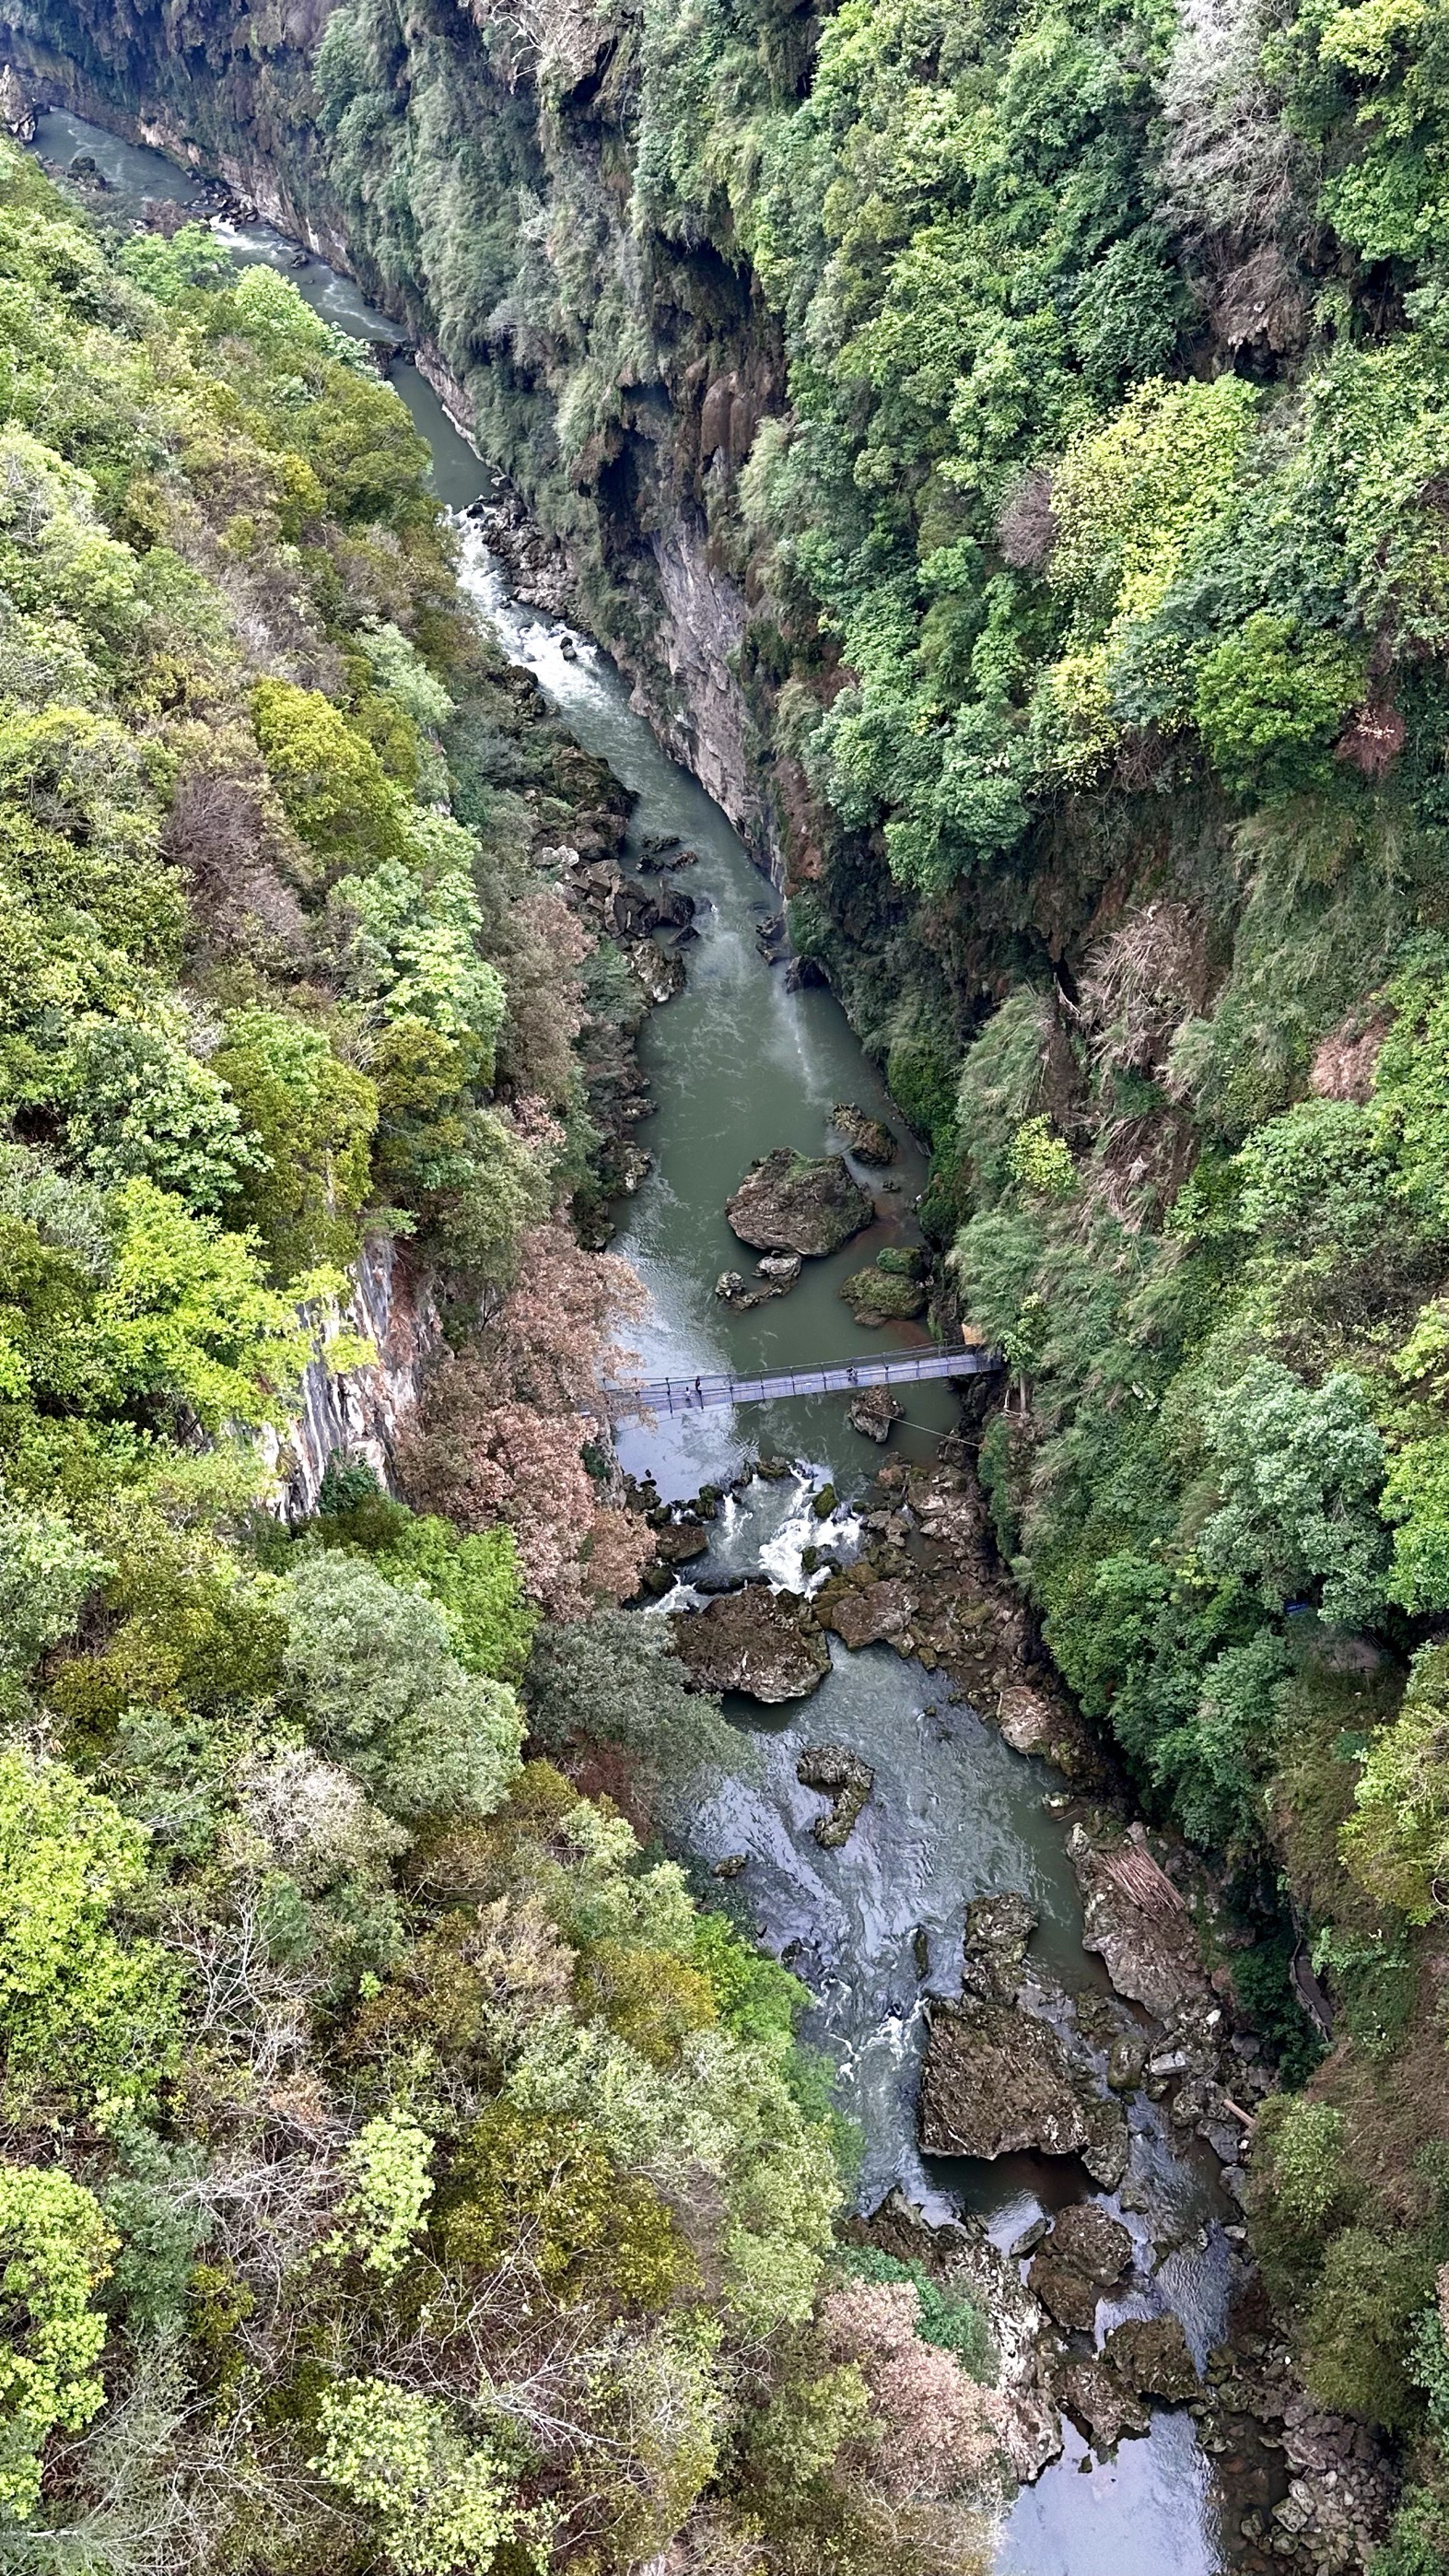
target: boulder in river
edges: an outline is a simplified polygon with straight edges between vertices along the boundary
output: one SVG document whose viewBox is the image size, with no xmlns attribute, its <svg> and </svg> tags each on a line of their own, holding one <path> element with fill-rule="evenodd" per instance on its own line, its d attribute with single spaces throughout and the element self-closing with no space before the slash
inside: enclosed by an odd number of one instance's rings
<svg viewBox="0 0 1449 2576">
<path fill-rule="evenodd" d="M 836 1743 L 805 1748 L 796 1764 L 796 1776 L 802 1785 L 829 1796 L 833 1802 L 830 1813 L 816 1819 L 811 1830 L 822 1849 L 837 1849 L 845 1843 L 874 1786 L 874 1771 L 859 1755 Z"/>
<path fill-rule="evenodd" d="M 736 1691 L 768 1704 L 803 1698 L 815 1690 L 829 1669 L 829 1648 L 807 1602 L 798 1595 L 754 1582 L 709 1600 L 703 1611 L 677 1614 L 670 1620 L 676 1649 L 696 1687 L 716 1692 Z"/>
<path fill-rule="evenodd" d="M 852 1177 L 842 1156 L 808 1159 L 782 1147 L 755 1163 L 726 1205 L 726 1216 L 737 1237 L 761 1251 L 791 1251 L 816 1258 L 833 1252 L 874 1219 L 873 1198 Z"/>
<path fill-rule="evenodd" d="M 1127 2269 L 1134 2251 L 1130 2232 L 1097 2203 L 1081 2203 L 1060 2212 L 1045 2246 L 1036 2254 L 1027 2277 L 1027 2285 L 1057 2323 L 1068 2331 L 1091 2332 L 1095 2325 L 1097 2305 L 1104 2290 L 1113 2286 Z"/>
<path fill-rule="evenodd" d="M 974 1900 L 968 1908 L 963 1964 L 963 1984 L 970 1993 L 999 2001 L 1014 2002 L 1021 1986 L 1027 1944 L 1040 1919 L 1037 1910 L 1023 1894 L 1014 1891 Z"/>
<path fill-rule="evenodd" d="M 649 1003 L 656 1006 L 667 1002 L 683 990 L 686 978 L 683 960 L 676 953 L 664 951 L 651 940 L 643 938 L 619 943 Z"/>
<path fill-rule="evenodd" d="M 739 1271 L 727 1271 L 720 1274 L 715 1285 L 715 1296 L 738 1311 L 748 1311 L 787 1293 L 798 1281 L 803 1266 L 799 1253 L 783 1252 L 764 1256 L 756 1265 L 755 1284 L 750 1285 Z"/>
<path fill-rule="evenodd" d="M 1078 2152 L 1088 2141 L 1088 2126 L 1062 2043 L 1048 2023 L 1000 2002 L 964 1994 L 958 2004 L 936 2001 L 929 2008 L 929 2035 L 919 2098 L 920 2143 L 925 2154 L 993 2160 L 1003 2154 L 1033 2152 L 1062 2156 Z"/>
<path fill-rule="evenodd" d="M 865 1390 L 854 1398 L 848 1412 L 849 1423 L 858 1433 L 881 1445 L 888 1442 L 893 1424 L 903 1416 L 903 1408 L 886 1386 Z"/>
<path fill-rule="evenodd" d="M 1088 2174 L 1105 2190 L 1116 2190 L 1126 2173 L 1130 2152 L 1130 2135 L 1124 2111 L 1119 2101 L 1100 2098 L 1090 2091 L 1084 2095 L 1083 2109 L 1088 2136 L 1080 2154 Z"/>
<path fill-rule="evenodd" d="M 1124 2435 L 1140 2436 L 1149 2430 L 1149 2410 L 1114 2368 L 1099 2358 L 1078 2360 L 1062 2375 L 1059 2392 L 1064 2407 L 1084 2429 L 1095 2450 L 1102 2454 L 1113 2449 Z"/>
<path fill-rule="evenodd" d="M 924 1312 L 927 1302 L 927 1289 L 921 1281 L 896 1269 L 883 1267 L 878 1259 L 876 1265 L 851 1275 L 842 1283 L 839 1294 L 851 1308 L 855 1322 L 863 1326 L 876 1326 L 889 1321 L 914 1319 Z"/>
<path fill-rule="evenodd" d="M 1071 2205 L 1059 2213 L 1053 2225 L 1049 2246 L 1054 2257 L 1072 2266 L 1104 2289 L 1119 2281 L 1133 2259 L 1133 2240 L 1129 2230 L 1099 2203 L 1087 2201 Z"/>
<path fill-rule="evenodd" d="M 868 1579 L 863 1583 L 853 1580 L 854 1568 L 837 1582 L 832 1582 L 817 1604 L 821 1624 L 834 1631 L 852 1654 L 877 1642 L 895 1643 L 909 1634 L 916 1611 L 916 1592 L 906 1577 Z"/>
<path fill-rule="evenodd" d="M 1171 2314 L 1152 2318 L 1132 2318 L 1113 2328 L 1103 2341 L 1103 2356 L 1139 2396 L 1156 2398 L 1168 2404 L 1187 2404 L 1200 2394 L 1200 2383 L 1180 2319 Z"/>
<path fill-rule="evenodd" d="M 852 1103 L 836 1103 L 832 1111 L 832 1125 L 858 1160 L 870 1165 L 885 1166 L 895 1162 L 898 1149 L 897 1140 L 889 1127 Z"/>
<path fill-rule="evenodd" d="M 708 1533 L 697 1520 L 683 1519 L 660 1528 L 655 1535 L 656 1556 L 667 1565 L 677 1565 L 691 1561 L 705 1553 L 708 1546 Z"/>
<path fill-rule="evenodd" d="M 1058 2261 L 1047 2249 L 1036 2254 L 1027 2273 L 1027 2288 L 1042 2304 L 1055 2323 L 1067 2332 L 1091 2333 L 1095 2326 L 1097 2306 L 1101 2293 L 1097 2284 L 1068 2264 Z"/>
</svg>

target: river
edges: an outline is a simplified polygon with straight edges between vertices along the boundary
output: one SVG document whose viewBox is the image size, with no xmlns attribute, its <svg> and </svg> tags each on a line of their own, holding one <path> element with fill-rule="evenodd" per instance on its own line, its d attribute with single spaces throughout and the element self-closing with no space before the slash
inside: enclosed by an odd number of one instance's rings
<svg viewBox="0 0 1449 2576">
<path fill-rule="evenodd" d="M 949 1992 L 971 1898 L 1020 1888 L 1042 1915 L 1033 1955 L 1068 1989 L 1100 1982 L 1099 1965 L 1081 1949 L 1081 1908 L 1065 1849 L 1063 1783 L 1012 1750 L 941 1679 L 879 1646 L 852 1657 L 832 1639 L 832 1670 L 803 1713 L 765 1724 L 751 1703 L 731 1711 L 758 1743 L 756 1775 L 721 1785 L 693 1821 L 689 1839 L 703 1861 L 746 1852 L 744 1886 L 761 1938 L 800 1969 L 816 1998 L 808 2033 L 839 2065 L 841 2101 L 865 2132 L 860 2204 L 869 2208 L 897 2181 L 937 2219 L 970 2209 L 1004 2248 L 1040 2213 L 1090 2195 L 1124 2219 L 1141 2246 L 1173 2238 L 1176 2249 L 1099 2307 L 1098 2337 L 1123 2317 L 1176 2310 L 1199 2360 L 1222 2333 L 1235 2257 L 1211 2159 L 1175 2152 L 1162 2113 L 1142 2096 L 1132 2103 L 1131 2211 L 1093 2188 L 1076 2160 L 1004 2159 L 989 2165 L 924 2165 L 915 2144 L 914 2095 L 925 2026 L 912 1940 L 925 1932 L 931 1985 Z M 787 991 L 782 969 L 764 963 L 753 934 L 778 903 L 720 810 L 661 749 L 616 669 L 592 641 L 517 603 L 474 526 L 463 524 L 462 580 L 511 658 L 530 669 L 582 745 L 605 758 L 636 799 L 629 844 L 676 834 L 699 858 L 683 880 L 698 904 L 685 993 L 650 1015 L 640 1050 L 658 1112 L 642 1132 L 654 1167 L 620 1214 L 615 1246 L 646 1283 L 650 1312 L 633 1334 L 646 1374 L 815 1363 L 923 1338 L 918 1327 L 857 1328 L 836 1290 L 885 1241 L 914 1239 L 912 1208 L 926 1164 L 828 990 Z M 1148 2433 L 1099 2462 L 1068 2423 L 1063 2457 L 1017 2500 L 1002 2533 L 999 2576 L 1216 2576 L 1244 2562 L 1237 2521 L 1264 2489 L 1221 2476 L 1186 2413 L 1158 2410 Z M 849 1427 L 839 1398 L 621 1427 L 623 1464 L 674 1498 L 734 1482 L 759 1454 L 796 1462 L 789 1477 L 749 1481 L 721 1507 L 700 1572 L 754 1571 L 801 1588 L 801 1548 L 823 1536 L 810 1497 L 828 1477 L 844 1500 L 827 1537 L 849 1548 L 856 1500 L 881 1454 Z M 807 1273 L 793 1293 L 742 1316 L 714 1298 L 717 1273 L 744 1263 L 721 1209 L 753 1157 L 783 1144 L 814 1155 L 832 1148 L 831 1106 L 845 1100 L 889 1121 L 902 1146 L 877 1226 Z M 61 111 L 41 116 L 36 149 L 61 166 L 87 152 L 112 187 L 106 210 L 126 218 L 146 195 L 203 207 L 203 185 L 167 161 Z M 353 335 L 393 342 L 397 329 L 346 279 L 263 226 L 217 228 L 236 256 L 284 268 L 317 311 Z M 874 1767 L 876 1791 L 843 1850 L 821 1851 L 809 1830 L 820 1804 L 794 1777 L 800 1749 L 825 1740 L 847 1743 Z M 494 481 L 415 368 L 400 362 L 391 378 L 430 446 L 438 496 L 460 513 Z M 956 1412 L 946 1387 L 912 1387 L 892 1446 L 928 1458 Z"/>
</svg>

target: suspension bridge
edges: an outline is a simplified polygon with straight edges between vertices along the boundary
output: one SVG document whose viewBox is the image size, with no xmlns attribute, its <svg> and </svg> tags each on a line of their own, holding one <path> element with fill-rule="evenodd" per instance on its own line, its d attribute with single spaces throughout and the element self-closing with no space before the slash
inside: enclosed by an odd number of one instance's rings
<svg viewBox="0 0 1449 2576">
<path fill-rule="evenodd" d="M 853 1361 L 819 1369 L 800 1369 L 753 1375 L 702 1373 L 692 1378 L 658 1378 L 610 1383 L 603 1390 L 611 1413 L 644 1412 L 675 1415 L 709 1409 L 833 1393 L 855 1393 L 870 1389 L 999 1372 L 1005 1364 L 999 1352 L 983 1348 L 934 1345 L 924 1350 Z"/>
</svg>

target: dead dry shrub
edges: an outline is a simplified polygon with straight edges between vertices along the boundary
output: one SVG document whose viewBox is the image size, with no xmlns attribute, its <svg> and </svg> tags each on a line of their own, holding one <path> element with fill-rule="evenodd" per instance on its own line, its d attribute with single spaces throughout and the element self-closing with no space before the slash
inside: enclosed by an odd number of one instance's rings
<svg viewBox="0 0 1449 2576">
<path fill-rule="evenodd" d="M 1146 905 L 1094 949 L 1079 984 L 1078 1014 L 1100 1071 L 1155 1074 L 1163 1065 L 1173 1036 L 1185 1018 L 1204 1007 L 1208 983 L 1205 926 L 1184 904 L 1159 899 Z"/>
</svg>

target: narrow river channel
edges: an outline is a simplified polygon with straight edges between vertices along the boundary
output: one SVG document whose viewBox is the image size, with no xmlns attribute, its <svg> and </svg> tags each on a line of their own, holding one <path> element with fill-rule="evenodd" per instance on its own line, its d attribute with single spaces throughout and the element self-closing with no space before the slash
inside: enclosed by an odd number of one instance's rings
<svg viewBox="0 0 1449 2576">
<path fill-rule="evenodd" d="M 866 2136 L 859 2202 L 869 2209 L 897 2182 L 937 2220 L 969 2209 L 1005 2248 L 1041 2213 L 1090 2195 L 1124 2219 L 1143 2249 L 1145 2267 L 1099 2308 L 1098 2337 L 1123 2317 L 1176 2310 L 1199 2361 L 1222 2334 L 1234 2257 L 1212 2166 L 1175 2152 L 1159 2109 L 1137 2097 L 1125 2210 L 1071 2159 L 927 2166 L 916 2149 L 914 2100 L 925 2025 L 912 1936 L 925 1932 L 930 1988 L 951 1992 L 969 1900 L 1019 1888 L 1041 1912 L 1033 1955 L 1069 1990 L 1100 1982 L 1099 1964 L 1082 1950 L 1080 1901 L 1066 1855 L 1060 1781 L 1016 1753 L 937 1677 L 879 1645 L 853 1657 L 832 1640 L 833 1668 L 803 1713 L 765 1724 L 752 1702 L 730 1711 L 758 1742 L 755 1776 L 722 1784 L 694 1820 L 689 1837 L 701 1860 L 747 1854 L 742 1887 L 762 1939 L 789 1957 L 817 1997 L 809 2033 L 839 2064 L 841 2099 Z M 640 1050 L 658 1113 L 641 1132 L 654 1167 L 621 1215 L 615 1246 L 646 1282 L 651 1311 L 633 1334 L 646 1374 L 817 1363 L 923 1337 L 916 1326 L 858 1329 L 837 1293 L 841 1278 L 887 1240 L 909 1240 L 925 1163 L 827 990 L 786 991 L 783 969 L 763 963 L 753 934 L 777 902 L 720 810 L 660 748 L 618 673 L 595 644 L 514 601 L 475 527 L 464 524 L 462 579 L 511 658 L 531 670 L 581 744 L 605 758 L 636 799 L 629 840 L 636 858 L 648 836 L 676 836 L 700 855 L 686 882 L 698 905 L 685 992 L 650 1016 Z M 1243 2493 L 1220 2481 L 1187 2413 L 1157 2411 L 1149 2433 L 1098 2463 L 1068 2423 L 1064 2455 L 1019 2497 L 1002 2534 L 1000 2576 L 1215 2576 L 1238 2563 Z M 849 1550 L 857 1501 L 881 1454 L 849 1427 L 839 1398 L 621 1428 L 623 1464 L 674 1498 L 735 1481 L 758 1455 L 795 1462 L 789 1477 L 746 1481 L 723 1507 L 695 1577 L 751 1571 L 802 1589 L 801 1548 L 822 1536 L 810 1496 L 828 1478 L 843 1499 L 828 1541 Z M 831 1106 L 846 1100 L 888 1120 L 902 1145 L 878 1227 L 808 1273 L 791 1295 L 741 1316 L 714 1298 L 716 1275 L 741 1261 L 721 1208 L 753 1157 L 785 1144 L 814 1155 L 833 1148 Z M 162 158 L 59 111 L 41 116 L 36 148 L 60 167 L 87 152 L 110 185 L 107 211 L 134 217 L 144 196 L 202 205 L 203 186 Z M 315 309 L 352 335 L 392 342 L 397 329 L 346 279 L 264 227 L 218 227 L 235 256 L 284 268 Z M 809 1831 L 820 1802 L 794 1776 L 800 1749 L 828 1739 L 856 1749 L 875 1770 L 876 1791 L 845 1847 L 822 1852 Z M 413 367 L 400 363 L 391 378 L 431 448 L 439 497 L 460 513 L 494 481 Z M 893 1446 L 928 1458 L 956 1413 L 947 1388 L 913 1387 Z M 1175 2248 L 1149 2272 L 1150 2238 Z"/>
</svg>

